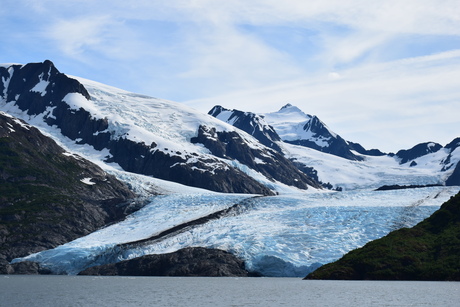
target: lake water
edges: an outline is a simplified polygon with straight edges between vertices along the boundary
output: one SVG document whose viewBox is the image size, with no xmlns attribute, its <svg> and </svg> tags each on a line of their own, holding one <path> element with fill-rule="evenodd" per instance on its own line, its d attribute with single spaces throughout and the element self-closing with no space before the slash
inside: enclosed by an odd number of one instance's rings
<svg viewBox="0 0 460 307">
<path fill-rule="evenodd" d="M 305 281 L 295 278 L 211 278 L 177 277 L 104 277 L 82 276 L 19 276 L 0 276 L 0 306 L 332 306 L 460 306 L 460 282 L 411 282 L 389 281 Z"/>
</svg>

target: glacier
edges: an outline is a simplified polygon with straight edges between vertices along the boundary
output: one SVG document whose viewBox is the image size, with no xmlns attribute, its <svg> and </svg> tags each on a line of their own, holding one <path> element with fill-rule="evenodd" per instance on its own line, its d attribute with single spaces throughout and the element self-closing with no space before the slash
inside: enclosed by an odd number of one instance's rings
<svg viewBox="0 0 460 307">
<path fill-rule="evenodd" d="M 172 193 L 168 195 L 152 196 L 149 204 L 123 221 L 58 247 L 12 261 L 34 261 L 58 274 L 76 274 L 87 267 L 130 259 L 149 254 L 159 254 L 171 252 L 187 247 L 206 247 L 226 250 L 245 260 L 247 270 L 256 271 L 265 276 L 304 276 L 322 264 L 337 260 L 345 253 L 401 227 L 411 227 L 430 215 L 444 202 L 458 191 L 458 187 L 429 187 L 425 188 L 382 191 L 361 190 L 338 192 L 301 193 L 262 197 L 253 195 L 212 193 L 196 190 L 191 193 Z M 152 241 L 147 240 L 145 244 L 129 244 L 122 248 L 123 244 L 142 240 L 176 226 L 243 202 L 243 206 L 236 212 Z M 137 175 L 131 178 L 138 183 L 141 177 Z M 147 182 L 152 180 L 144 177 Z"/>
</svg>

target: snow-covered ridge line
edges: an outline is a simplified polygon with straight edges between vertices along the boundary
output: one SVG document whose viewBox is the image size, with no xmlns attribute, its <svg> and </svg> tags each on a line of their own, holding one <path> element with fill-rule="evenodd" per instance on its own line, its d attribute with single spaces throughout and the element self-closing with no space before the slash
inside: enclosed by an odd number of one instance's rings
<svg viewBox="0 0 460 307">
<path fill-rule="evenodd" d="M 106 155 L 100 155 L 102 163 L 115 163 L 124 169 L 182 183 L 219 191 L 224 186 L 236 186 L 237 181 L 252 181 L 250 190 L 239 189 L 233 192 L 268 193 L 266 188 L 279 193 L 289 186 L 306 189 L 295 185 L 296 180 L 304 181 L 296 168 L 285 169 L 285 173 L 296 173 L 300 175 L 291 181 L 288 175 L 278 179 L 276 175 L 283 172 L 272 162 L 287 158 L 303 165 L 299 167 L 313 178 L 336 187 L 357 188 L 393 184 L 424 184 L 443 183 L 453 174 L 460 159 L 459 151 L 453 146 L 449 153 L 445 150 L 422 155 L 408 160 L 411 164 L 399 166 L 394 157 L 376 158 L 357 153 L 353 150 L 342 150 L 344 146 L 350 148 L 348 143 L 329 130 L 319 119 L 312 123 L 316 117 L 309 115 L 292 105 L 286 105 L 279 111 L 260 116 L 247 112 L 240 112 L 238 122 L 248 119 L 245 132 L 218 119 L 178 103 L 132 93 L 92 81 L 76 77 L 71 78 L 58 72 L 50 62 L 15 67 L 8 66 L 1 72 L 4 89 L 1 101 L 2 109 L 43 129 L 47 126 L 56 126 L 55 138 L 62 138 L 62 134 L 75 141 L 75 148 L 87 143 Z M 293 146 L 279 140 L 281 123 L 290 131 L 306 121 L 311 124 L 307 130 L 302 130 L 294 144 L 315 149 L 314 151 Z M 231 135 L 238 136 L 246 148 L 244 153 L 231 147 L 237 144 L 226 141 Z M 224 173 L 233 172 L 232 183 L 209 185 L 208 183 L 226 179 Z M 331 153 L 355 161 L 367 159 L 360 164 L 339 160 L 324 153 Z M 225 119 L 236 121 L 235 110 L 225 110 Z M 50 83 L 40 92 L 29 91 L 44 81 Z M 62 91 L 50 90 L 55 82 L 61 82 Z M 268 125 L 270 117 L 275 125 L 276 132 Z M 41 105 L 29 103 L 41 100 L 47 104 Z M 255 134 L 256 130 L 266 139 L 264 144 L 261 136 Z M 331 160 L 336 165 L 335 169 L 329 166 Z M 203 134 L 202 139 L 197 140 L 200 130 Z M 281 156 L 271 151 L 267 146 L 279 152 Z M 426 148 L 438 148 L 430 143 Z M 158 164 L 164 164 L 165 168 L 158 169 Z M 243 160 L 245 155 L 251 159 Z M 306 140 L 301 139 L 302 132 Z"/>
<path fill-rule="evenodd" d="M 282 144 L 278 144 L 283 142 L 295 144 L 315 149 L 326 153 L 330 153 L 351 160 L 364 160 L 361 155 L 352 153 L 352 149 L 351 145 L 337 134 L 329 129 L 318 117 L 307 114 L 302 111 L 297 107 L 287 104 L 278 111 L 259 115 L 254 113 L 234 109 L 232 110 L 226 109 L 221 106 L 215 106 L 207 113 L 247 132 L 255 137 L 262 143 L 278 151 L 281 151 Z"/>
<path fill-rule="evenodd" d="M 80 78 L 75 78 L 82 83 L 91 95 L 91 99 L 90 103 L 94 105 L 100 113 L 100 117 L 106 117 L 111 122 L 117 125 L 113 130 L 118 130 L 116 135 L 123 135 L 138 141 L 142 141 L 148 144 L 158 140 L 158 136 L 166 142 L 166 144 L 159 143 L 157 147 L 163 148 L 181 149 L 181 146 L 185 144 L 194 149 L 189 151 L 195 151 L 195 145 L 190 143 L 190 139 L 197 135 L 199 125 L 203 123 L 207 123 L 220 131 L 233 131 L 234 128 L 221 122 L 215 120 L 204 114 L 202 114 L 193 109 L 175 102 L 130 93 L 123 90 Z M 123 127 L 130 130 L 123 131 Z"/>
<path fill-rule="evenodd" d="M 156 136 L 160 135 L 167 140 L 180 140 L 189 143 L 192 138 L 197 136 L 199 126 L 204 125 L 215 128 L 217 132 L 230 132 L 237 131 L 249 145 L 259 149 L 264 147 L 251 135 L 229 124 L 180 103 L 133 93 L 83 78 L 71 76 L 85 86 L 91 96 L 91 101 L 100 113 L 99 117 L 104 118 L 108 118 L 111 122 L 118 123 L 122 126 L 131 125 L 142 128 Z M 142 135 L 146 139 L 138 138 L 147 144 L 156 139 L 149 139 L 148 133 L 122 133 L 129 138 L 132 135 Z M 174 147 L 175 144 L 168 143 L 167 146 L 158 146 L 163 148 Z M 122 103 L 114 104 L 115 101 L 119 101 Z M 191 144 L 195 150 L 195 144 Z M 120 127 L 114 127 L 115 130 Z M 122 113 L 123 117 L 119 118 Z"/>
<path fill-rule="evenodd" d="M 407 184 L 437 184 L 460 185 L 460 175 L 456 176 L 455 172 L 460 173 L 460 153 L 459 148 L 460 138 L 443 147 L 433 142 L 419 144 L 408 150 L 401 150 L 396 154 L 385 154 L 376 149 L 367 150 L 357 143 L 348 142 L 332 131 L 321 121 L 317 117 L 306 114 L 297 107 L 287 104 L 278 111 L 259 115 L 238 110 L 230 110 L 220 106 L 216 106 L 208 113 L 218 118 L 224 120 L 237 126 L 241 126 L 242 117 L 246 117 L 246 121 L 258 117 L 263 118 L 266 126 L 273 127 L 284 142 L 277 142 L 284 154 L 298 164 L 300 168 L 310 173 L 326 186 L 336 188 L 356 189 L 361 188 L 377 188 L 382 185 Z M 258 139 L 262 141 L 268 139 L 267 135 L 259 134 Z M 245 125 L 246 132 L 251 131 L 252 126 Z M 238 115 L 238 121 L 234 120 Z"/>
</svg>

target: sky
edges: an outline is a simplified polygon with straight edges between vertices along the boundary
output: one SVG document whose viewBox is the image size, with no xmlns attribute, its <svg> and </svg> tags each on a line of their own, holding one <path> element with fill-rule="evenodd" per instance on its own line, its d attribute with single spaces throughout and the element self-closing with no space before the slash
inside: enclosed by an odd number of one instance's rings
<svg viewBox="0 0 460 307">
<path fill-rule="evenodd" d="M 289 102 L 309 114 L 318 116 L 331 129 L 347 140 L 359 143 L 368 149 L 377 148 L 388 153 L 409 148 L 421 142 L 433 141 L 445 145 L 460 135 L 460 0 L 382 0 L 378 1 L 350 0 L 283 0 L 137 0 L 65 0 L 3 0 L 0 9 L 0 63 L 25 63 L 51 60 L 61 72 L 89 79 L 130 91 L 183 103 L 205 113 L 215 105 L 258 113 L 274 112 Z"/>
</svg>

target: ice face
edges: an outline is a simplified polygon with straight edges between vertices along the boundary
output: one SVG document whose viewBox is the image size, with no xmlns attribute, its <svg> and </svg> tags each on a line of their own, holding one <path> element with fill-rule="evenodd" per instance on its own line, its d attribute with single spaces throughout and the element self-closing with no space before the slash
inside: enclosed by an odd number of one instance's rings
<svg viewBox="0 0 460 307">
<path fill-rule="evenodd" d="M 149 205 L 130 216 L 124 221 L 59 247 L 16 260 L 20 261 L 25 260 L 36 261 L 58 273 L 75 274 L 89 266 L 129 259 L 143 255 L 172 252 L 185 247 L 201 246 L 226 250 L 245 260 L 248 270 L 256 270 L 268 276 L 304 276 L 318 266 L 338 259 L 345 253 L 401 227 L 411 227 L 431 214 L 445 201 L 458 190 L 458 188 L 432 187 L 428 188 L 387 191 L 354 191 L 338 193 L 315 193 L 253 198 L 246 195 L 208 194 L 179 194 L 154 197 Z M 243 200 L 245 205 L 236 213 L 197 226 L 145 245 L 134 248 L 124 249 L 117 248 L 117 244 L 143 239 L 180 224 L 228 207 Z"/>
</svg>

